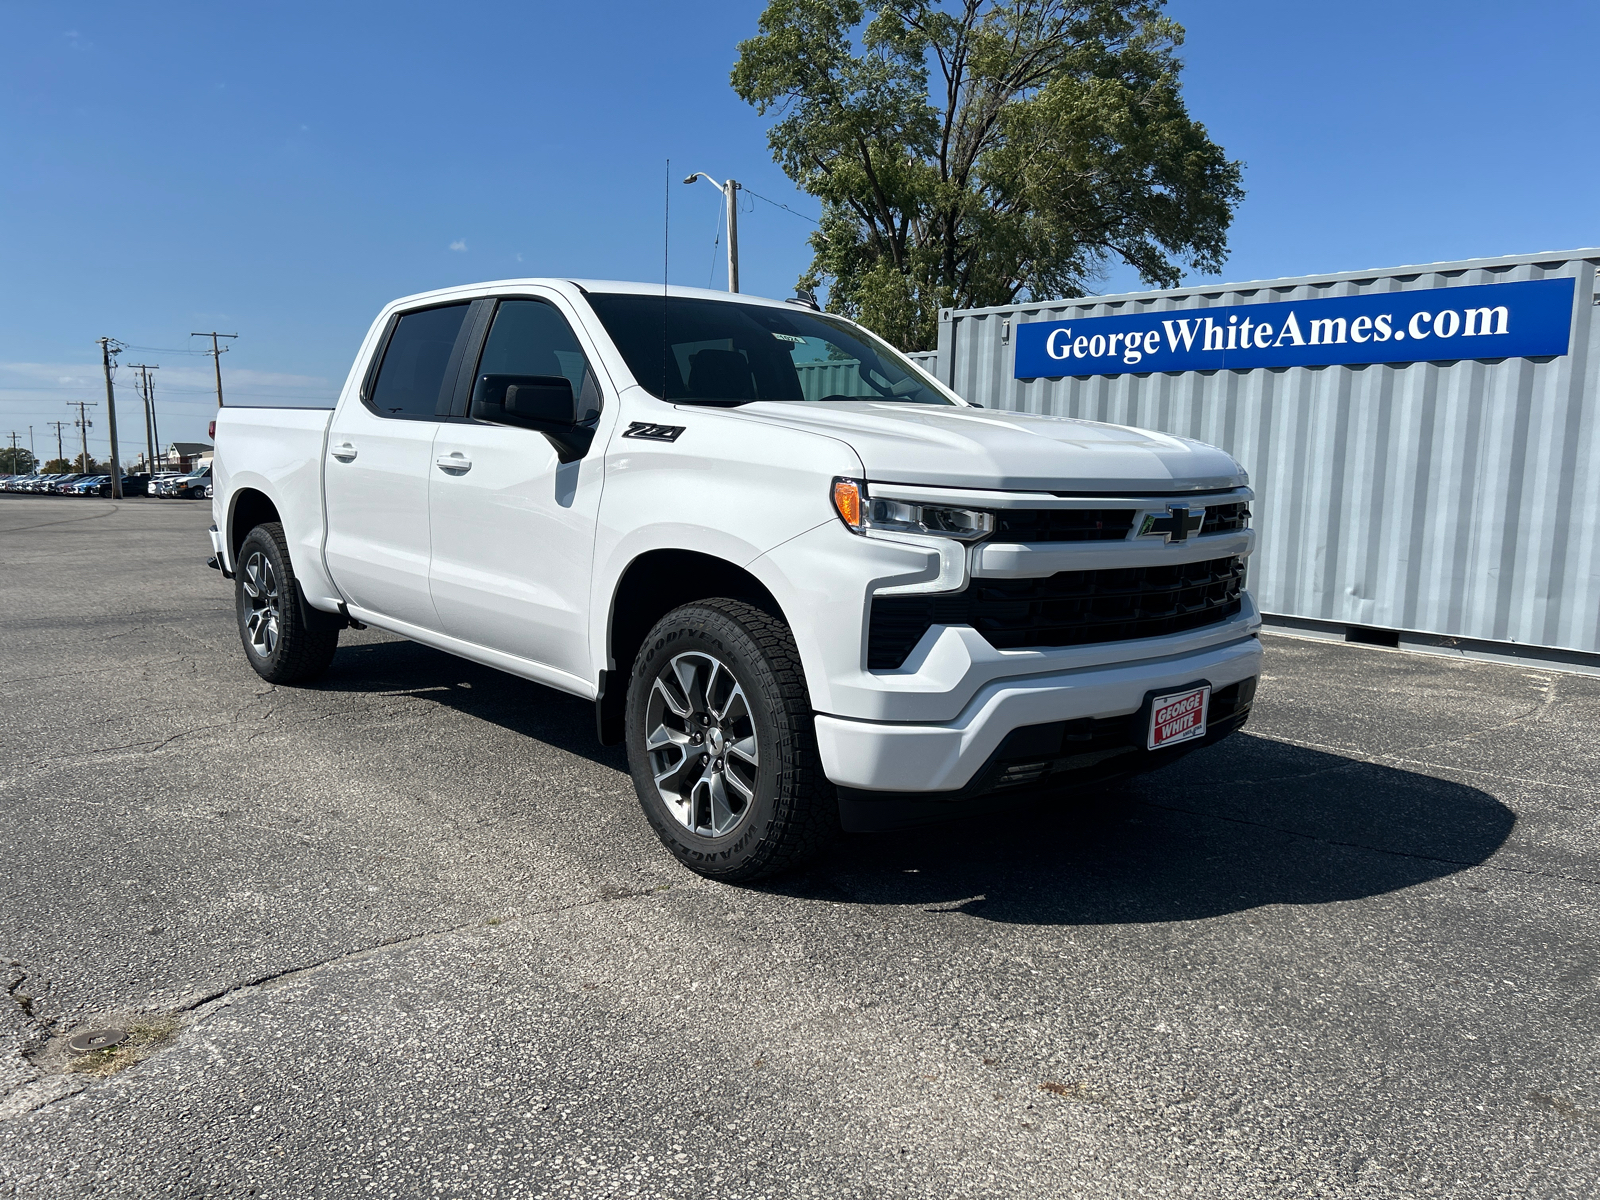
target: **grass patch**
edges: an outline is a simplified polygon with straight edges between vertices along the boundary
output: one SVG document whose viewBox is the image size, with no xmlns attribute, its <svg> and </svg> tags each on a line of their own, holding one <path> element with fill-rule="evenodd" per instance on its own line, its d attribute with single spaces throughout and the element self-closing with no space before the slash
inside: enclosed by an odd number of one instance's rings
<svg viewBox="0 0 1600 1200">
<path fill-rule="evenodd" d="M 66 1067 L 67 1072 L 85 1074 L 100 1078 L 108 1078 L 138 1063 L 172 1040 L 182 1025 L 176 1018 L 151 1018 L 134 1023 L 128 1030 L 129 1038 L 117 1046 L 86 1053 L 71 1060 Z"/>
</svg>

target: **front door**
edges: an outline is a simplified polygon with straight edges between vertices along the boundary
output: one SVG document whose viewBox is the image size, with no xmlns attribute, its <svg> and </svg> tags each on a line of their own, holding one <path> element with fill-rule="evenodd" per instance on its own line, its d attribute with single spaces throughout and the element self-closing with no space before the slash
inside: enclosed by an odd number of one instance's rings
<svg viewBox="0 0 1600 1200">
<path fill-rule="evenodd" d="M 347 602 L 368 612 L 434 631 L 440 626 L 430 595 L 428 573 L 430 551 L 429 492 L 435 436 L 453 401 L 469 304 L 459 303 L 402 314 L 393 323 L 376 372 L 372 373 L 358 400 L 347 400 L 336 415 L 330 430 L 324 474 L 328 530 L 324 556 L 331 575 Z"/>
<path fill-rule="evenodd" d="M 465 419 L 442 425 L 433 447 L 431 480 L 432 596 L 444 633 L 593 682 L 588 642 L 589 594 L 596 517 L 602 480 L 602 430 L 588 456 L 564 465 L 542 433 Z M 499 300 L 474 379 L 490 374 L 565 376 L 590 416 L 599 416 L 603 395 L 592 362 L 571 325 L 553 300 L 519 297 Z"/>
</svg>

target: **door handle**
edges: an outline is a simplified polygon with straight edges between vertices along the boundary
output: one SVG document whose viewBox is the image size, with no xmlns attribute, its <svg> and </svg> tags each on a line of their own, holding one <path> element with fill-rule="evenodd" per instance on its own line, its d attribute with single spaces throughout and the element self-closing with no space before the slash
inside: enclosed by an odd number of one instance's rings
<svg viewBox="0 0 1600 1200">
<path fill-rule="evenodd" d="M 465 472 L 471 469 L 471 459 L 457 450 L 448 455 L 440 455 L 436 457 L 436 465 L 442 469 L 449 471 Z"/>
<path fill-rule="evenodd" d="M 354 460 L 357 455 L 356 448 L 351 444 L 346 442 L 330 448 L 333 457 L 342 462 L 349 462 Z"/>
</svg>

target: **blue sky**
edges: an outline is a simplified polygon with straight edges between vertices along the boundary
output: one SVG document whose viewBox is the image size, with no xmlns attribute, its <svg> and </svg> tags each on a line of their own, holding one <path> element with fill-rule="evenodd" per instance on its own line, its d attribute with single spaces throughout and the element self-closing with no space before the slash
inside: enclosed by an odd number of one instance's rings
<svg viewBox="0 0 1600 1200">
<path fill-rule="evenodd" d="M 532 274 L 659 279 L 665 158 L 676 180 L 694 169 L 737 178 L 762 195 L 814 214 L 769 158 L 763 121 L 726 84 L 738 40 L 754 32 L 759 2 L 184 5 L 12 3 L 0 7 L 0 437 L 33 424 L 38 450 L 69 399 L 104 400 L 94 339 L 107 334 L 136 346 L 124 359 L 156 363 L 163 439 L 202 437 L 212 410 L 209 363 L 188 333 L 212 328 L 241 334 L 222 362 L 228 393 L 245 402 L 326 403 L 336 396 L 359 338 L 380 306 L 394 296 L 455 283 Z M 1192 112 L 1245 168 L 1248 196 L 1235 221 L 1225 279 L 1246 279 L 1595 245 L 1600 157 L 1593 125 L 1594 72 L 1583 51 L 1600 43 L 1600 6 L 1590 3 L 1336 3 L 1174 0 L 1169 10 L 1188 28 L 1186 94 Z M 755 200 L 740 219 L 744 290 L 786 296 L 807 260 L 808 222 Z M 705 183 L 672 186 L 672 282 L 724 284 L 714 242 L 719 196 Z M 125 369 L 117 377 L 123 438 L 139 442 L 139 409 Z M 1138 289 L 1136 276 L 1114 269 L 1102 291 Z M 105 446 L 102 417 L 90 445 Z"/>
</svg>

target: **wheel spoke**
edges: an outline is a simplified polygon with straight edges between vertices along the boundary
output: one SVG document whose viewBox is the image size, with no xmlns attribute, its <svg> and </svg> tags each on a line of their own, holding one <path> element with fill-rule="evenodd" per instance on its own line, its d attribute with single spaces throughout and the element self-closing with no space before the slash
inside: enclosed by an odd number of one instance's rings
<svg viewBox="0 0 1600 1200">
<path fill-rule="evenodd" d="M 679 730 L 673 729 L 664 724 L 659 724 L 646 736 L 646 750 L 656 751 L 669 746 L 683 747 L 689 743 L 689 735 Z"/>
<path fill-rule="evenodd" d="M 686 698 L 691 712 L 704 711 L 706 706 L 703 672 L 698 656 L 680 655 L 672 661 L 671 668 Z"/>
<path fill-rule="evenodd" d="M 714 836 L 714 829 L 711 823 L 711 793 L 712 781 L 709 774 L 703 773 L 694 785 L 690 793 L 690 800 L 687 823 L 691 831 L 698 833 L 703 829 L 710 835 Z"/>
<path fill-rule="evenodd" d="M 687 702 L 680 700 L 667 686 L 665 676 L 657 678 L 653 686 L 653 691 L 660 696 L 670 711 L 681 718 L 687 718 L 692 711 Z"/>
<path fill-rule="evenodd" d="M 741 687 L 735 681 L 729 694 L 719 710 L 715 710 L 714 714 L 719 722 L 725 725 L 730 724 L 740 716 L 748 716 L 748 705 Z"/>
<path fill-rule="evenodd" d="M 731 786 L 738 797 L 742 802 L 741 807 L 754 799 L 753 787 L 745 782 L 730 764 L 721 775 L 726 784 Z"/>
<path fill-rule="evenodd" d="M 670 793 L 675 796 L 681 793 L 681 777 L 689 765 L 691 756 L 685 747 L 670 747 L 666 750 L 656 751 L 652 756 L 653 767 L 668 755 L 671 749 L 677 749 L 677 757 L 671 763 L 655 773 L 654 778 L 659 789 L 665 794 Z"/>
<path fill-rule="evenodd" d="M 728 831 L 734 823 L 735 816 L 730 805 L 724 775 L 720 772 L 712 775 L 709 788 L 711 832 L 713 836 L 718 836 Z"/>
<path fill-rule="evenodd" d="M 754 768 L 759 765 L 757 740 L 753 734 L 728 745 L 727 752 L 730 758 L 736 756 Z"/>
</svg>

